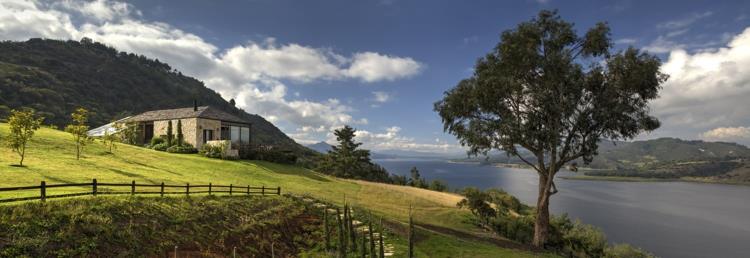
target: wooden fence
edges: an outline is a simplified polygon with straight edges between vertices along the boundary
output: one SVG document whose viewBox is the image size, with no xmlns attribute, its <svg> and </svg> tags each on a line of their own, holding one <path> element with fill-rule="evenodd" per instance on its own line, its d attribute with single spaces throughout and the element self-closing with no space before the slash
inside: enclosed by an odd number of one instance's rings
<svg viewBox="0 0 750 258">
<path fill-rule="evenodd" d="M 130 183 L 102 183 L 93 178 L 92 182 L 86 183 L 56 184 L 48 184 L 44 181 L 41 181 L 40 185 L 34 186 L 10 187 L 0 188 L 0 192 L 9 192 L 39 189 L 39 196 L 24 197 L 0 199 L 0 203 L 34 200 L 38 200 L 45 201 L 46 199 L 57 198 L 91 195 L 95 196 L 100 195 L 127 194 L 133 195 L 140 194 L 158 194 L 163 197 L 166 194 L 185 194 L 185 195 L 206 193 L 210 195 L 215 193 L 242 194 L 249 195 L 253 194 L 268 195 L 266 194 L 280 195 L 281 191 L 281 187 L 272 188 L 268 188 L 264 186 L 259 187 L 228 185 L 214 185 L 210 183 L 206 185 L 191 185 L 187 183 L 184 185 L 168 185 L 162 182 L 161 184 L 136 184 L 135 180 Z M 47 194 L 47 189 L 52 188 L 65 188 L 67 187 L 90 187 L 91 191 L 50 195 Z M 99 189 L 100 186 L 105 187 L 130 187 L 129 191 L 110 191 L 107 189 Z M 145 188 L 150 189 L 159 188 L 158 191 L 136 191 L 136 188 Z M 179 191 L 172 189 L 180 189 Z M 169 188 L 169 191 L 164 190 Z"/>
</svg>

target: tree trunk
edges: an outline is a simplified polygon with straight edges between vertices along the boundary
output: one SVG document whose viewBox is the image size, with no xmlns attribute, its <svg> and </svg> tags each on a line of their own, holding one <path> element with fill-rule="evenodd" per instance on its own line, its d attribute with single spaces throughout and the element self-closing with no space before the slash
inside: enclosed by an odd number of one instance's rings
<svg viewBox="0 0 750 258">
<path fill-rule="evenodd" d="M 549 226 L 549 218 L 550 220 L 549 209 L 550 185 L 547 178 L 543 175 L 539 175 L 539 194 L 537 204 L 536 220 L 535 222 L 534 233 L 533 246 L 540 248 L 543 248 L 548 236 Z"/>
<path fill-rule="evenodd" d="M 26 148 L 25 144 L 22 146 L 22 150 L 20 155 L 21 157 L 21 161 L 20 159 L 19 166 L 23 167 L 21 166 L 23 166 L 23 162 L 25 157 L 25 148 Z"/>
</svg>

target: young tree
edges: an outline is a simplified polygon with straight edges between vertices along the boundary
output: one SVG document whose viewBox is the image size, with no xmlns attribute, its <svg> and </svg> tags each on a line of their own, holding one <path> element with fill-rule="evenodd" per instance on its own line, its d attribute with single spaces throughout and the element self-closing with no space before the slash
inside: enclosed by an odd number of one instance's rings
<svg viewBox="0 0 750 258">
<path fill-rule="evenodd" d="M 166 140 L 167 146 L 172 146 L 173 144 L 173 129 L 172 122 L 173 121 L 169 120 L 167 125 Z"/>
<path fill-rule="evenodd" d="M 134 123 L 115 123 L 114 126 L 116 129 L 117 135 L 121 136 L 120 137 L 119 140 L 124 143 L 133 145 L 138 143 L 137 142 L 137 135 L 138 137 L 137 125 Z"/>
<path fill-rule="evenodd" d="M 110 132 L 110 130 L 105 130 L 104 135 L 102 138 L 102 140 L 104 144 L 108 149 L 108 153 L 112 153 L 113 148 L 116 149 L 116 147 L 115 143 L 118 141 L 119 137 L 117 134 L 118 133 Z"/>
<path fill-rule="evenodd" d="M 176 145 L 181 146 L 183 145 L 184 141 L 184 136 L 183 134 L 181 120 L 178 120 L 177 123 L 177 136 L 176 134 L 177 140 Z"/>
<path fill-rule="evenodd" d="M 66 126 L 65 131 L 71 133 L 76 146 L 76 160 L 80 159 L 80 154 L 82 153 L 83 149 L 86 144 L 90 139 L 87 133 L 89 128 L 86 124 L 88 119 L 88 111 L 83 108 L 78 108 L 75 112 L 71 114 L 73 124 Z"/>
<path fill-rule="evenodd" d="M 658 92 L 667 76 L 658 71 L 661 63 L 658 58 L 633 48 L 611 53 L 610 29 L 606 23 L 599 23 L 579 37 L 573 29 L 573 24 L 562 20 L 556 11 L 541 11 L 536 18 L 520 24 L 514 29 L 503 32 L 500 41 L 494 50 L 476 63 L 473 75 L 445 93 L 444 98 L 435 104 L 435 111 L 439 113 L 446 131 L 456 136 L 474 154 L 485 153 L 492 149 L 502 149 L 509 155 L 515 155 L 532 167 L 539 174 L 537 206 L 533 245 L 541 248 L 546 242 L 549 230 L 549 198 L 557 192 L 554 182 L 555 175 L 564 165 L 580 158 L 587 165 L 597 153 L 599 139 L 630 139 L 645 131 L 655 130 L 661 123 L 649 113 L 648 102 L 658 96 Z M 533 153 L 533 159 L 518 154 L 521 148 Z"/>
<path fill-rule="evenodd" d="M 35 112 L 30 109 L 25 111 L 17 110 L 11 110 L 11 114 L 8 119 L 8 123 L 10 128 L 10 133 L 7 137 L 5 145 L 10 148 L 20 156 L 19 166 L 23 166 L 23 162 L 25 158 L 28 141 L 33 137 L 35 131 L 40 128 L 44 118 L 40 117 L 36 117 Z"/>
<path fill-rule="evenodd" d="M 421 177 L 419 171 L 416 167 L 412 167 L 410 171 L 411 178 L 410 179 L 409 185 L 420 188 L 427 188 L 427 185 L 425 179 Z"/>
</svg>

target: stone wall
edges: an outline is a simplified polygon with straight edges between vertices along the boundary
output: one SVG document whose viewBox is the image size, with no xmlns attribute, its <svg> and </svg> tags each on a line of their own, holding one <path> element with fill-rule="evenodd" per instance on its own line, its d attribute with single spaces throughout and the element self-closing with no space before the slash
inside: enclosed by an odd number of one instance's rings
<svg viewBox="0 0 750 258">
<path fill-rule="evenodd" d="M 175 140 L 177 136 L 177 121 L 180 120 L 182 124 L 183 137 L 185 142 L 190 144 L 196 146 L 198 135 L 196 127 L 196 118 L 188 118 L 184 119 L 178 119 L 172 120 L 173 134 Z M 154 137 L 159 137 L 167 134 L 168 120 L 163 120 L 159 121 L 154 121 Z"/>
</svg>

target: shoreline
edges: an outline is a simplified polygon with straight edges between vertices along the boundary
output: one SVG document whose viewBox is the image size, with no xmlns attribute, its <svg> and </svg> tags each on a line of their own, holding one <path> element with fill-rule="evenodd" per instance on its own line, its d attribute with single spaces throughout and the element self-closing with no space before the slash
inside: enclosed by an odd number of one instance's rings
<svg viewBox="0 0 750 258">
<path fill-rule="evenodd" d="M 602 181 L 623 182 L 686 182 L 693 183 L 712 184 L 731 185 L 750 186 L 750 182 L 741 182 L 723 181 L 711 179 L 693 178 L 687 178 L 665 179 L 657 178 L 635 177 L 628 177 L 606 176 L 597 176 L 577 175 L 575 176 L 560 176 L 559 178 L 570 180 Z"/>
</svg>

